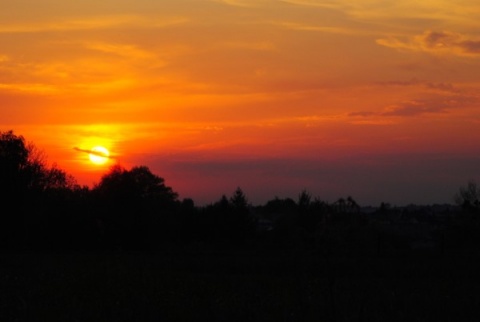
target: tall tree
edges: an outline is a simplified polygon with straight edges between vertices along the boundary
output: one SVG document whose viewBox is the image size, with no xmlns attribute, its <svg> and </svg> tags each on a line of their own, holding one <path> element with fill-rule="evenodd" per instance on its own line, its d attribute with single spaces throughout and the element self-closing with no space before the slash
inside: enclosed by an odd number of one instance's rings
<svg viewBox="0 0 480 322">
<path fill-rule="evenodd" d="M 75 179 L 64 171 L 60 169 L 55 165 L 49 167 L 46 162 L 46 158 L 42 151 L 38 150 L 33 143 L 27 144 L 23 136 L 17 136 L 12 130 L 5 132 L 0 132 L 0 190 L 1 194 L 0 198 L 25 197 L 25 193 L 40 193 L 50 189 L 68 189 L 77 187 Z"/>
<path fill-rule="evenodd" d="M 247 209 L 248 205 L 248 201 L 243 191 L 240 187 L 237 187 L 230 199 L 230 201 L 234 207 L 238 210 L 242 210 L 243 211 Z"/>
<path fill-rule="evenodd" d="M 13 131 L 9 131 L 0 133 L 0 183 L 2 196 L 8 196 L 12 193 L 18 193 L 21 188 L 26 186 L 26 177 L 24 172 L 28 163 L 29 150 L 28 150 L 23 136 L 18 136 L 13 133 Z"/>
<path fill-rule="evenodd" d="M 0 132 L 0 204 L 2 216 L 0 218 L 0 247 L 6 247 L 12 249 L 39 242 L 34 236 L 36 231 L 40 237 L 39 230 L 42 226 L 43 237 L 50 236 L 52 231 L 49 227 L 53 227 L 57 218 L 53 219 L 50 215 L 56 212 L 60 214 L 59 206 L 72 189 L 77 186 L 73 177 L 55 166 L 51 167 L 47 166 L 45 155 L 31 143 L 27 144 L 24 137 L 16 135 L 13 131 Z"/>
<path fill-rule="evenodd" d="M 311 201 L 311 195 L 305 189 L 299 194 L 298 201 L 298 205 L 300 212 L 304 212 L 307 211 L 310 205 Z"/>
<path fill-rule="evenodd" d="M 455 196 L 455 200 L 457 204 L 463 207 L 467 210 L 471 210 L 475 209 L 476 210 L 480 209 L 480 188 L 474 180 L 470 180 L 465 187 L 460 187 L 459 190 Z"/>
</svg>

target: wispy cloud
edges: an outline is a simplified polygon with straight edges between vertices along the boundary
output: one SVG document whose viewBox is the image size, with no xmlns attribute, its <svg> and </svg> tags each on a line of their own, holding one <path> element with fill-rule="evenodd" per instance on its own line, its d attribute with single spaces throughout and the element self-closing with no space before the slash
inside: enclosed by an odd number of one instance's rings
<svg viewBox="0 0 480 322">
<path fill-rule="evenodd" d="M 281 2 L 291 5 L 317 11 L 326 11 L 340 15 L 351 23 L 362 23 L 366 24 L 365 29 L 377 33 L 389 32 L 396 35 L 407 35 L 418 30 L 430 28 L 433 26 L 438 26 L 443 29 L 452 30 L 472 30 L 476 25 L 476 29 L 480 28 L 480 24 L 478 17 L 480 14 L 480 6 L 477 2 L 470 0 L 459 0 L 454 2 L 446 0 L 425 1 L 407 0 L 403 1 L 387 0 L 364 0 L 360 1 L 338 0 L 281 0 Z M 476 44 L 472 45 L 476 50 Z"/>
<path fill-rule="evenodd" d="M 98 51 L 117 55 L 134 59 L 151 59 L 156 58 L 155 53 L 142 49 L 137 46 L 128 44 L 118 44 L 103 42 L 89 42 L 84 44 L 85 47 L 89 49 Z"/>
<path fill-rule="evenodd" d="M 350 113 L 349 116 L 354 117 L 366 117 L 364 118 L 381 116 L 388 117 L 412 117 L 431 114 L 446 114 L 458 109 L 467 108 L 479 103 L 479 98 L 473 95 L 465 94 L 455 94 L 453 95 L 434 95 L 422 98 L 407 100 L 387 107 L 382 111 L 378 112 L 366 111 L 358 111 Z"/>
<path fill-rule="evenodd" d="M 78 147 L 74 147 L 73 149 L 79 152 L 87 153 L 88 154 L 110 159 L 113 159 L 114 157 L 104 152 L 100 151 L 97 149 L 83 149 Z"/>
<path fill-rule="evenodd" d="M 326 26 L 309 24 L 296 22 L 273 22 L 272 24 L 285 29 L 300 31 L 321 32 L 325 33 L 342 34 L 350 35 L 355 34 L 366 34 L 366 32 L 361 30 L 356 29 L 352 27 L 340 26 Z"/>
<path fill-rule="evenodd" d="M 224 43 L 226 47 L 237 49 L 257 50 L 258 51 L 270 51 L 275 49 L 275 45 L 273 42 L 267 41 L 254 41 L 250 42 L 240 41 L 233 42 L 235 41 L 231 41 Z"/>
<path fill-rule="evenodd" d="M 57 87 L 48 84 L 34 83 L 0 83 L 0 90 L 4 90 L 12 92 L 22 92 L 36 94 L 52 94 L 60 92 Z"/>
<path fill-rule="evenodd" d="M 280 0 L 281 2 L 288 3 L 294 5 L 311 7 L 332 8 L 343 8 L 344 6 L 341 1 L 336 1 L 338 2 L 332 1 L 328 1 L 308 0 Z"/>
<path fill-rule="evenodd" d="M 55 21 L 38 22 L 30 23 L 2 24 L 0 26 L 0 33 L 36 33 L 56 31 L 72 31 L 87 30 L 108 29 L 120 27 L 130 27 L 135 26 L 157 28 L 186 23 L 189 19 L 185 17 L 155 17 L 132 15 L 110 15 L 106 16 L 76 17 L 69 19 L 63 19 Z"/>
<path fill-rule="evenodd" d="M 459 90 L 452 83 L 440 82 L 436 82 L 422 81 L 417 78 L 413 78 L 405 81 L 401 80 L 397 80 L 381 82 L 377 82 L 376 85 L 381 86 L 392 86 L 407 87 L 411 87 L 415 86 L 442 92 L 458 92 Z"/>
<path fill-rule="evenodd" d="M 25 92 L 43 94 L 80 92 L 84 94 L 107 93 L 113 91 L 131 89 L 143 81 L 138 75 L 149 69 L 161 68 L 167 65 L 166 61 L 158 56 L 154 50 L 143 49 L 140 45 L 102 41 L 94 41 L 80 40 L 78 41 L 69 41 L 51 42 L 59 47 L 75 49 L 74 54 L 68 53 L 67 58 L 60 51 L 42 59 L 25 61 L 18 57 L 10 58 L 6 56 L 0 56 L 0 88 L 6 91 Z"/>
<path fill-rule="evenodd" d="M 250 8 L 253 7 L 258 7 L 262 5 L 268 4 L 272 4 L 274 2 L 271 0 L 211 0 L 211 1 L 228 5 L 238 7 Z"/>
<path fill-rule="evenodd" d="M 421 52 L 425 52 L 433 54 L 447 54 L 463 56 L 480 56 L 480 40 L 467 35 L 446 31 L 434 31 L 428 30 L 422 34 L 413 36 L 403 40 L 394 37 L 377 39 L 376 43 L 383 46 L 404 51 Z"/>
<path fill-rule="evenodd" d="M 448 109 L 452 107 L 453 104 L 449 104 L 448 101 L 440 100 L 434 100 L 430 101 L 426 100 L 410 100 L 393 106 L 387 107 L 386 110 L 380 113 L 381 116 L 393 116 L 408 117 L 421 115 L 426 114 L 433 114 L 446 113 Z"/>
</svg>

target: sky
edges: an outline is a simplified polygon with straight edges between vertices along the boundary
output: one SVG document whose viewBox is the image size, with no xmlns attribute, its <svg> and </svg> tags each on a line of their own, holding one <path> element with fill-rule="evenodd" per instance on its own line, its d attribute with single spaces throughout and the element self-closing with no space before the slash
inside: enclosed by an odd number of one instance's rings
<svg viewBox="0 0 480 322">
<path fill-rule="evenodd" d="M 184 198 L 191 198 L 199 205 L 212 203 L 240 187 L 252 204 L 262 204 L 276 197 L 296 199 L 301 191 L 306 190 L 314 197 L 329 202 L 350 195 L 360 204 L 376 206 L 385 201 L 393 205 L 451 203 L 460 186 L 480 178 L 480 4 L 477 0 L 428 0 L 424 1 L 402 0 L 169 0 L 85 0 L 79 1 L 49 0 L 0 0 L 0 131 L 12 130 L 43 151 L 48 161 L 74 176 L 80 184 L 93 187 L 114 163 L 127 168 L 144 164 Z M 95 146 L 107 147 L 112 157 L 106 164 L 92 164 L 86 152 Z"/>
</svg>

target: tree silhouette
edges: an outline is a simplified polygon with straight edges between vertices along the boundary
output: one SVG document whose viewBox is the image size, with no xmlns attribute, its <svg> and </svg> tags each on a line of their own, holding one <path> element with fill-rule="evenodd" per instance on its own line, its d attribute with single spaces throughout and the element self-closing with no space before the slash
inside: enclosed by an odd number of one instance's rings
<svg viewBox="0 0 480 322">
<path fill-rule="evenodd" d="M 334 205 L 339 213 L 343 213 L 346 212 L 347 208 L 347 202 L 344 198 L 340 197 L 334 204 Z"/>
<path fill-rule="evenodd" d="M 246 211 L 248 206 L 248 202 L 246 197 L 241 188 L 237 187 L 230 199 L 231 204 L 238 210 L 242 211 Z"/>
<path fill-rule="evenodd" d="M 244 244 L 248 238 L 251 238 L 255 228 L 255 224 L 253 218 L 250 213 L 249 208 L 248 200 L 241 188 L 237 187 L 230 199 L 230 201 L 233 207 L 231 215 L 230 214 L 231 220 L 230 227 L 231 239 L 234 244 Z"/>
<path fill-rule="evenodd" d="M 474 180 L 470 180 L 465 187 L 461 187 L 455 196 L 455 200 L 457 204 L 461 206 L 466 210 L 480 210 L 480 188 Z"/>
<path fill-rule="evenodd" d="M 347 205 L 347 209 L 349 212 L 353 212 L 356 213 L 360 212 L 360 207 L 356 201 L 350 196 L 348 196 L 346 201 Z"/>
<path fill-rule="evenodd" d="M 276 198 L 259 207 L 251 205 L 243 190 L 238 186 L 230 196 L 223 195 L 214 203 L 204 207 L 197 207 L 192 199 L 187 198 L 180 201 L 176 192 L 166 184 L 164 179 L 152 173 L 147 166 L 137 166 L 127 169 L 118 164 L 110 168 L 92 188 L 77 186 L 75 179 L 55 165 L 48 167 L 44 153 L 11 130 L 0 134 L 0 250 L 31 249 L 37 250 L 96 249 L 125 249 L 140 250 L 173 246 L 186 247 L 216 247 L 233 250 L 239 247 L 245 249 L 259 245 L 270 247 L 297 247 L 312 250 L 326 250 L 325 254 L 344 251 L 351 253 L 361 248 L 382 250 L 405 247 L 407 239 L 397 234 L 396 230 L 385 224 L 407 223 L 413 218 L 419 223 L 433 223 L 442 229 L 439 233 L 441 243 L 455 245 L 459 247 L 478 247 L 480 243 L 480 188 L 473 180 L 459 190 L 455 196 L 456 202 L 463 207 L 463 211 L 448 210 L 446 219 L 432 217 L 431 209 L 401 209 L 383 202 L 376 211 L 367 215 L 352 197 L 340 198 L 331 204 L 312 197 L 306 190 L 301 191 L 297 200 Z"/>
<path fill-rule="evenodd" d="M 99 219 L 105 227 L 106 239 L 117 247 L 132 247 L 137 248 L 158 239 L 156 235 L 164 234 L 174 235 L 174 231 L 166 226 L 174 226 L 175 222 L 172 221 L 173 210 L 177 205 L 178 194 L 165 184 L 164 179 L 154 174 L 145 166 L 136 166 L 128 170 L 117 164 L 112 167 L 109 172 L 102 177 L 99 183 L 94 186 L 93 193 L 97 201 L 97 211 Z"/>
<path fill-rule="evenodd" d="M 304 212 L 305 211 L 309 208 L 311 201 L 311 196 L 305 189 L 299 194 L 298 201 L 298 205 L 300 212 Z"/>
<path fill-rule="evenodd" d="M 3 197 L 6 202 L 12 202 L 14 197 L 18 198 L 24 195 L 28 187 L 32 185 L 31 178 L 36 171 L 34 171 L 36 164 L 31 167 L 31 163 L 29 159 L 30 152 L 26 145 L 24 137 L 15 135 L 12 130 L 7 132 L 0 133 L 0 177 L 1 197 Z M 37 168 L 42 168 L 39 164 Z"/>
<path fill-rule="evenodd" d="M 27 144 L 23 136 L 18 136 L 12 131 L 0 132 L 0 199 L 3 210 L 9 209 L 1 218 L 1 245 L 11 247 L 22 247 L 32 242 L 40 228 L 49 236 L 52 235 L 52 221 L 50 217 L 56 210 L 60 211 L 60 207 L 66 199 L 69 192 L 79 188 L 74 178 L 55 166 L 47 167 L 45 155 L 32 144 Z"/>
<path fill-rule="evenodd" d="M 145 166 L 136 166 L 128 170 L 119 165 L 114 165 L 109 172 L 102 177 L 100 182 L 94 186 L 93 190 L 105 198 L 120 204 L 127 202 L 135 201 L 154 201 L 164 206 L 176 202 L 179 195 L 170 188 L 164 184 L 164 179 L 154 174 Z"/>
<path fill-rule="evenodd" d="M 2 196 L 9 196 L 13 194 L 17 196 L 21 195 L 27 192 L 43 192 L 49 189 L 58 189 L 73 188 L 77 187 L 75 179 L 64 171 L 58 168 L 54 164 L 51 168 L 47 166 L 43 152 L 39 151 L 33 144 L 27 144 L 23 136 L 17 136 L 11 131 L 6 132 L 0 132 L 0 183 Z"/>
<path fill-rule="evenodd" d="M 0 147 L 1 173 L 4 180 L 10 177 L 6 175 L 14 176 L 20 172 L 22 168 L 26 167 L 28 160 L 29 152 L 26 146 L 25 140 L 23 136 L 18 136 L 13 133 L 13 131 L 6 132 L 0 132 Z"/>
</svg>

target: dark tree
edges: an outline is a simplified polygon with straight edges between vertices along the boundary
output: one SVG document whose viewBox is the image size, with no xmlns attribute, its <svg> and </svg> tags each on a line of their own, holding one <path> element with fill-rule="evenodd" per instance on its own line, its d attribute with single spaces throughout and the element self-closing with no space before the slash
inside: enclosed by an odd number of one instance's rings
<svg viewBox="0 0 480 322">
<path fill-rule="evenodd" d="M 17 136 L 11 131 L 0 133 L 0 175 L 2 187 L 12 187 L 19 178 L 23 170 L 27 167 L 29 154 L 29 150 L 28 150 L 23 136 Z"/>
<path fill-rule="evenodd" d="M 251 238 L 255 229 L 255 224 L 250 212 L 249 207 L 248 200 L 241 188 L 237 187 L 230 199 L 230 202 L 232 206 L 232 210 L 229 216 L 229 229 L 230 239 L 233 244 L 238 246 L 240 245 L 244 245 L 246 241 Z"/>
<path fill-rule="evenodd" d="M 337 212 L 342 213 L 346 212 L 347 208 L 347 202 L 344 198 L 340 197 L 334 204 L 335 208 L 336 208 Z"/>
<path fill-rule="evenodd" d="M 347 210 L 350 212 L 359 213 L 360 211 L 360 207 L 356 201 L 350 196 L 348 196 L 347 199 Z"/>
<path fill-rule="evenodd" d="M 179 195 L 171 189 L 172 188 L 165 185 L 164 179 L 154 174 L 145 166 L 137 166 L 127 170 L 120 165 L 116 165 L 111 168 L 109 172 L 102 177 L 100 183 L 95 185 L 94 190 L 103 197 L 117 203 L 122 203 L 136 201 L 154 201 L 164 206 L 176 202 Z"/>
<path fill-rule="evenodd" d="M 470 180 L 465 187 L 461 187 L 455 196 L 455 200 L 457 204 L 461 206 L 466 210 L 476 210 L 480 209 L 480 188 L 474 180 Z"/>
<path fill-rule="evenodd" d="M 272 200 L 269 200 L 264 207 L 265 208 L 265 212 L 271 217 L 270 215 L 289 214 L 296 212 L 297 208 L 297 205 L 294 200 L 290 198 L 282 199 L 276 197 Z"/>
<path fill-rule="evenodd" d="M 300 210 L 304 210 L 308 208 L 310 205 L 311 199 L 311 195 L 305 190 L 304 190 L 299 194 L 298 201 L 298 205 L 300 209 Z"/>
<path fill-rule="evenodd" d="M 154 174 L 145 166 L 137 166 L 128 170 L 119 165 L 115 165 L 102 177 L 100 182 L 94 186 L 93 193 L 97 201 L 97 217 L 104 227 L 105 231 L 105 241 L 109 247 L 132 248 L 144 247 L 158 242 L 160 238 L 175 237 L 179 224 L 173 216 L 174 208 L 179 205 L 178 196 L 171 188 L 165 185 L 164 179 Z"/>
<path fill-rule="evenodd" d="M 245 195 L 240 187 L 237 187 L 230 199 L 231 204 L 238 210 L 246 211 L 248 206 L 248 201 Z"/>
<path fill-rule="evenodd" d="M 39 231 L 43 230 L 45 236 L 53 236 L 53 227 L 59 222 L 53 223 L 56 219 L 52 214 L 56 213 L 60 214 L 60 208 L 70 192 L 79 187 L 73 177 L 55 166 L 49 167 L 46 162 L 46 156 L 32 144 L 27 144 L 23 136 L 18 136 L 12 131 L 0 132 L 0 203 L 3 214 L 0 225 L 1 227 L 0 238 L 3 247 L 22 247 L 30 243 L 39 243 L 33 240 L 40 235 Z"/>
<path fill-rule="evenodd" d="M 50 189 L 72 189 L 77 187 L 75 179 L 64 171 L 58 168 L 54 165 L 48 168 L 43 152 L 39 151 L 33 144 L 27 144 L 23 136 L 17 136 L 11 131 L 7 132 L 0 132 L 0 183 L 2 196 L 10 196 L 14 194 L 19 197 L 28 192 L 43 192 Z"/>
</svg>

